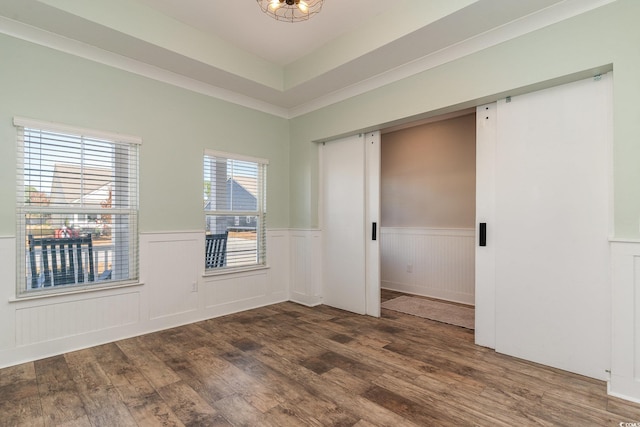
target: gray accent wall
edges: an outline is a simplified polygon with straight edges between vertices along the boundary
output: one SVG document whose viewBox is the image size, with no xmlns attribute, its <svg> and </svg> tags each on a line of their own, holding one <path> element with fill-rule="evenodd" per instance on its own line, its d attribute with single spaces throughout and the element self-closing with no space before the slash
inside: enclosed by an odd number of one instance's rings
<svg viewBox="0 0 640 427">
<path fill-rule="evenodd" d="M 475 113 L 464 116 L 421 125 L 383 134 L 381 150 L 381 226 L 386 227 L 470 228 L 475 226 Z"/>
</svg>

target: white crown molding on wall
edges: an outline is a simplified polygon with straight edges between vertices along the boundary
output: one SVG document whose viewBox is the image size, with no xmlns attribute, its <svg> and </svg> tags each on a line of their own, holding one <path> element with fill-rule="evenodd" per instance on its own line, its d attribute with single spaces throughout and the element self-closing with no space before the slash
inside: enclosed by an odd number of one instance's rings
<svg viewBox="0 0 640 427">
<path fill-rule="evenodd" d="M 568 0 L 464 41 L 396 68 L 289 109 L 199 81 L 120 55 L 22 23 L 0 16 L 0 32 L 7 35 L 80 57 L 218 99 L 286 119 L 291 119 L 365 93 L 493 46 L 608 4 L 618 0 Z"/>
<path fill-rule="evenodd" d="M 562 3 L 549 7 L 538 12 L 466 40 L 391 70 L 329 94 L 302 105 L 289 109 L 289 117 L 293 118 L 306 114 L 352 97 L 360 95 L 384 86 L 483 50 L 515 38 L 608 4 L 618 0 L 568 0 Z"/>
<path fill-rule="evenodd" d="M 199 81 L 114 53 L 44 30 L 0 16 L 0 33 L 99 63 L 198 93 L 238 105 L 280 117 L 288 119 L 289 115 L 287 109 Z"/>
</svg>

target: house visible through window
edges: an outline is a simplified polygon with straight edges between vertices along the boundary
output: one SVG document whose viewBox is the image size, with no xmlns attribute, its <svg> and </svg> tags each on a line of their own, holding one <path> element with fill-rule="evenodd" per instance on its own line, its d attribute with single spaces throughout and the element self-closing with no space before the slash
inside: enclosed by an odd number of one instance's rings
<svg viewBox="0 0 640 427">
<path fill-rule="evenodd" d="M 205 265 L 207 269 L 229 268 L 266 265 L 266 240 L 265 235 L 266 213 L 266 173 L 267 161 L 224 153 L 206 151 L 204 157 L 204 207 L 206 230 Z"/>
<path fill-rule="evenodd" d="M 16 118 L 14 122 L 18 130 L 17 199 L 18 269 L 19 273 L 18 295 L 43 290 L 61 290 L 87 286 L 118 284 L 138 280 L 138 243 L 137 230 L 138 208 L 138 138 L 73 128 L 49 123 Z"/>
</svg>

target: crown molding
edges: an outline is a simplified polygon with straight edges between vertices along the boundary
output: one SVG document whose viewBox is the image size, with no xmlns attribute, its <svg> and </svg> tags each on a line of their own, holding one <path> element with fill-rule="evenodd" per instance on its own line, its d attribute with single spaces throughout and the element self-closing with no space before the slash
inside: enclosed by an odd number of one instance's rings
<svg viewBox="0 0 640 427">
<path fill-rule="evenodd" d="M 49 48 L 86 59 L 105 65 L 198 93 L 248 108 L 283 118 L 288 119 L 289 114 L 287 109 L 235 92 L 186 77 L 109 51 L 32 26 L 0 16 L 0 33 Z"/>
<path fill-rule="evenodd" d="M 611 3 L 618 0 L 567 0 L 479 35 L 418 59 L 389 71 L 362 81 L 350 86 L 328 94 L 296 107 L 289 109 L 289 118 L 294 118 L 362 94 L 461 58 L 529 33 Z"/>
<path fill-rule="evenodd" d="M 618 0 L 567 0 L 451 46 L 370 78 L 289 109 L 245 95 L 183 76 L 172 72 L 47 31 L 4 17 L 0 17 L 0 33 L 83 58 L 198 93 L 248 108 L 286 119 L 291 119 L 365 93 L 488 48 L 611 3 Z"/>
</svg>

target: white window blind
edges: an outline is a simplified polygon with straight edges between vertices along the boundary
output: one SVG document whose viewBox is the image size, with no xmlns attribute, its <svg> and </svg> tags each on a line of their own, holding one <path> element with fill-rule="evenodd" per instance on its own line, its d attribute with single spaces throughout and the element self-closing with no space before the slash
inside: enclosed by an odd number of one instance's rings
<svg viewBox="0 0 640 427">
<path fill-rule="evenodd" d="M 18 249 L 19 295 L 40 290 L 60 290 L 88 286 L 117 284 L 138 279 L 138 153 L 139 139 L 118 135 L 23 119 L 14 119 L 18 132 L 17 169 L 17 210 Z"/>
<path fill-rule="evenodd" d="M 204 157 L 204 207 L 206 230 L 205 264 L 207 269 L 216 269 L 266 265 L 266 160 L 237 156 L 232 154 L 206 151 Z"/>
</svg>

